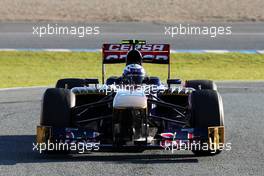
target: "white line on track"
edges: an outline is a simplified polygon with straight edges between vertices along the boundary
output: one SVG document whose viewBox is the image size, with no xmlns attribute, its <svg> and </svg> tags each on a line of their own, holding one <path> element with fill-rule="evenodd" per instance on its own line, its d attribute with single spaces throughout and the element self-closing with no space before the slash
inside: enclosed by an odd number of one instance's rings
<svg viewBox="0 0 264 176">
<path fill-rule="evenodd" d="M 48 48 L 44 49 L 32 48 L 16 48 L 18 49 L 10 48 L 0 48 L 0 51 L 33 51 L 37 52 L 41 51 L 56 52 L 101 52 L 101 49 L 90 49 L 80 48 L 68 49 L 60 48 L 56 49 Z M 231 52 L 240 53 L 257 54 L 264 54 L 264 50 L 199 50 L 193 49 L 195 50 L 188 49 L 190 50 L 184 50 L 180 49 L 178 50 L 172 50 L 169 52 L 174 53 L 219 53 L 219 54 L 223 53 L 227 53 Z"/>
<path fill-rule="evenodd" d="M 12 90 L 16 90 L 29 89 L 33 89 L 44 88 L 53 87 L 51 85 L 49 86 L 38 86 L 24 87 L 19 87 L 5 88 L 0 88 L 0 91 Z"/>
</svg>

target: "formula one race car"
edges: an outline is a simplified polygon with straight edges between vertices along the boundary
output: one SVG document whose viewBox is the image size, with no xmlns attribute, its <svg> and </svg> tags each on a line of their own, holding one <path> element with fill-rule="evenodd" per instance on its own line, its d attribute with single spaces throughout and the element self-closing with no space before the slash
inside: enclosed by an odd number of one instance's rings
<svg viewBox="0 0 264 176">
<path fill-rule="evenodd" d="M 37 126 L 37 144 L 39 144 L 39 148 L 47 153 L 59 152 L 62 151 L 71 152 L 81 149 L 75 146 L 85 146 L 87 151 L 107 150 L 107 149 L 120 151 L 123 150 L 142 151 L 146 149 L 154 149 L 177 150 L 184 149 L 193 151 L 194 154 L 201 155 L 211 155 L 220 153 L 224 145 L 224 117 L 222 100 L 215 83 L 209 80 L 190 80 L 182 82 L 180 79 L 170 79 L 170 46 L 167 44 L 148 44 L 144 41 L 136 40 L 128 40 L 118 44 L 103 44 L 102 53 L 102 84 L 99 85 L 99 79 L 80 79 L 74 78 L 57 80 L 56 88 L 47 89 L 43 97 L 41 117 L 39 126 Z M 168 64 L 168 76 L 167 83 L 163 84 L 158 77 L 147 76 L 142 63 L 164 64 Z M 105 64 L 125 63 L 126 65 L 122 76 L 118 77 L 112 76 L 105 80 Z"/>
</svg>

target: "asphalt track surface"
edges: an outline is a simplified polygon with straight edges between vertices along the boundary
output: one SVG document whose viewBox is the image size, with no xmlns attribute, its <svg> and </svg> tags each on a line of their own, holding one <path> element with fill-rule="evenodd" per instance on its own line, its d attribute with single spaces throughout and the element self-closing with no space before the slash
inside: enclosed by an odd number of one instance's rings
<svg viewBox="0 0 264 176">
<path fill-rule="evenodd" d="M 56 49 L 60 48 L 69 49 L 100 49 L 102 44 L 106 42 L 112 42 L 116 43 L 121 41 L 123 39 L 144 39 L 151 43 L 167 43 L 171 44 L 171 49 L 197 49 L 220 50 L 260 50 L 264 49 L 264 23 L 235 23 L 213 24 L 214 23 L 206 24 L 205 23 L 199 24 L 190 24 L 190 26 L 203 26 L 207 27 L 216 26 L 232 26 L 232 35 L 218 35 L 217 37 L 213 38 L 207 35 L 179 35 L 172 37 L 168 35 L 165 35 L 165 26 L 176 26 L 180 24 L 163 24 L 141 23 L 134 22 L 128 23 L 123 22 L 117 23 L 89 23 L 85 24 L 71 23 L 66 23 L 58 24 L 58 26 L 100 26 L 100 35 L 91 35 L 81 38 L 69 35 L 46 35 L 40 38 L 39 36 L 33 34 L 33 26 L 47 26 L 48 23 L 1 23 L 0 25 L 0 48 L 10 48 L 17 49 L 25 48 L 40 49 L 51 48 Z"/>
<path fill-rule="evenodd" d="M 146 151 L 142 153 L 95 153 L 91 154 L 66 156 L 62 155 L 50 156 L 48 157 L 32 151 L 32 143 L 35 139 L 35 128 L 39 121 L 41 101 L 42 95 L 46 88 L 15 89 L 11 90 L 0 90 L 0 123 L 1 127 L 0 134 L 0 176 L 13 175 L 27 176 L 34 175 L 164 175 L 250 175 L 263 175 L 264 171 L 264 137 L 263 133 L 264 125 L 263 120 L 264 108 L 264 82 L 226 82 L 217 84 L 223 98 L 225 114 L 226 136 L 226 142 L 231 143 L 232 151 L 223 151 L 220 155 L 209 157 L 195 157 L 190 151 L 177 151 L 173 154 L 168 151 Z"/>
</svg>

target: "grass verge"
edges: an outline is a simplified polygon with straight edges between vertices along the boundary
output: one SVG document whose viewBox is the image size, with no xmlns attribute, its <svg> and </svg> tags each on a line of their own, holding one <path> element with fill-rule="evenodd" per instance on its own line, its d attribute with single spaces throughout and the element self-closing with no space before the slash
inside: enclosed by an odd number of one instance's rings
<svg viewBox="0 0 264 176">
<path fill-rule="evenodd" d="M 0 54 L 0 88 L 11 87 L 46 85 L 54 85 L 58 79 L 71 77 L 84 78 L 92 77 L 101 79 L 101 53 L 68 52 L 37 52 L 3 51 Z M 241 54 L 237 53 L 215 54 L 189 54 L 180 53 L 171 55 L 171 78 L 194 79 L 230 80 L 264 80 L 264 55 L 254 54 Z M 167 66 L 163 65 L 144 64 L 147 74 L 153 76 L 158 76 L 165 80 L 167 75 Z M 120 64 L 116 65 L 106 65 L 107 76 L 114 75 L 121 75 L 125 64 Z"/>
</svg>

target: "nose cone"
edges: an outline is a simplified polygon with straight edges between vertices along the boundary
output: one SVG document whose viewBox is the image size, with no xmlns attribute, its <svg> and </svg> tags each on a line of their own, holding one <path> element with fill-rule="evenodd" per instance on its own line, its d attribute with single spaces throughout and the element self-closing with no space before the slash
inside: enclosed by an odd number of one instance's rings
<svg viewBox="0 0 264 176">
<path fill-rule="evenodd" d="M 116 108 L 146 108 L 147 106 L 147 98 L 143 92 L 141 91 L 119 91 L 116 95 L 113 102 L 113 107 Z"/>
</svg>

